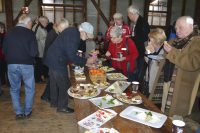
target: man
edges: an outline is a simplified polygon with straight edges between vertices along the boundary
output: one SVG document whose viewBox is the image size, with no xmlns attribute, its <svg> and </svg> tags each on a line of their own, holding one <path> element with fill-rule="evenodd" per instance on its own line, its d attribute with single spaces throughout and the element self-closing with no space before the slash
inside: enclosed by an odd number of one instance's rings
<svg viewBox="0 0 200 133">
<path fill-rule="evenodd" d="M 173 96 L 171 101 L 171 106 L 169 114 L 171 116 L 175 114 L 178 115 L 184 116 L 188 115 L 190 103 L 191 96 L 194 86 L 195 81 L 200 71 L 200 37 L 193 29 L 193 19 L 188 16 L 184 16 L 179 18 L 178 19 L 175 26 L 177 38 L 169 42 L 164 44 L 164 49 L 165 49 L 167 53 L 166 58 L 170 61 L 164 66 L 169 70 L 165 71 L 165 82 L 163 90 L 163 97 L 162 106 L 161 110 L 164 111 L 165 109 L 165 105 L 167 98 L 168 91 L 173 89 Z M 174 66 L 172 67 L 168 67 L 169 65 Z"/>
<path fill-rule="evenodd" d="M 93 59 L 91 57 L 87 60 L 76 55 L 80 42 L 80 38 L 83 40 L 90 39 L 88 38 L 93 38 L 93 27 L 90 23 L 86 22 L 83 22 L 79 27 L 79 31 L 77 28 L 73 28 L 73 27 L 65 29 L 56 39 L 48 50 L 45 59 L 45 64 L 49 67 L 50 81 L 50 88 L 51 106 L 53 107 L 57 107 L 57 112 L 71 113 L 75 111 L 74 110 L 68 107 L 68 96 L 67 91 L 71 85 L 67 70 L 67 63 L 73 62 L 74 63 L 78 65 L 83 66 L 87 63 L 88 64 L 93 63 Z"/>
<path fill-rule="evenodd" d="M 131 29 L 132 31 L 131 37 L 135 43 L 138 51 L 139 52 L 139 56 L 137 60 L 136 76 L 136 80 L 137 80 L 142 84 L 144 76 L 145 70 L 144 64 L 145 64 L 144 58 L 145 52 L 145 44 L 148 40 L 148 35 L 150 31 L 150 28 L 148 23 L 139 13 L 138 9 L 136 8 L 133 5 L 128 8 L 128 16 L 132 23 Z M 142 91 L 146 91 L 148 90 L 144 90 Z"/>
<path fill-rule="evenodd" d="M 45 59 L 48 48 L 49 48 L 60 33 L 65 29 L 69 27 L 69 23 L 67 19 L 63 18 L 55 25 L 54 25 L 53 29 L 48 33 L 45 43 L 44 53 L 43 58 Z M 47 82 L 47 84 L 44 92 L 41 97 L 41 99 L 49 102 L 50 100 L 50 81 L 48 77 Z"/>
<path fill-rule="evenodd" d="M 47 17 L 45 16 L 40 16 L 38 19 L 38 24 L 35 24 L 32 29 L 34 32 L 35 33 L 38 45 L 38 49 L 39 53 L 35 59 L 36 62 L 35 67 L 35 74 L 36 82 L 41 83 L 43 82 L 42 76 L 44 76 L 46 78 L 48 74 L 47 74 L 45 70 L 46 69 L 43 65 L 43 61 L 42 63 L 43 58 L 45 45 L 45 41 L 47 36 L 47 31 L 46 27 L 47 27 L 49 21 Z"/>
<path fill-rule="evenodd" d="M 32 26 L 32 22 L 30 17 L 26 15 L 23 15 L 19 18 L 17 26 L 10 30 L 5 37 L 3 48 L 8 66 L 8 76 L 10 83 L 10 92 L 12 100 L 14 110 L 16 114 L 16 119 L 19 119 L 24 117 L 30 117 L 30 116 L 32 112 L 32 108 L 34 97 L 35 90 L 34 69 L 33 65 L 34 61 L 34 57 L 38 54 L 38 50 L 37 43 L 34 33 L 31 30 Z M 25 88 L 25 97 L 24 106 L 22 109 L 20 102 L 20 96 L 21 80 L 23 80 Z"/>
</svg>

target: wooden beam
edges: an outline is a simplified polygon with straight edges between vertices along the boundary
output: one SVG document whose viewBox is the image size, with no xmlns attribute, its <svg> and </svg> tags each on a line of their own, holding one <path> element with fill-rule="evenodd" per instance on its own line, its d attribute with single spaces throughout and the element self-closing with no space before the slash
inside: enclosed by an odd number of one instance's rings
<svg viewBox="0 0 200 133">
<path fill-rule="evenodd" d="M 97 13 L 97 34 L 99 31 L 100 20 L 100 16 L 98 11 Z M 100 3 L 101 5 L 100 1 L 101 0 L 98 0 L 98 5 L 100 8 Z"/>
<path fill-rule="evenodd" d="M 66 7 L 73 7 L 71 8 L 76 7 L 83 8 L 83 5 L 79 5 L 67 4 L 54 4 L 44 3 L 41 5 L 46 6 L 50 6 L 63 7 L 63 6 Z"/>
<path fill-rule="evenodd" d="M 42 16 L 43 12 L 42 11 L 42 2 L 43 4 L 42 0 L 39 0 L 38 3 L 38 8 L 39 6 L 38 11 L 38 15 L 41 16 Z"/>
<path fill-rule="evenodd" d="M 22 10 L 20 10 L 19 14 L 17 16 L 14 21 L 14 25 L 16 25 L 20 16 L 23 14 Z M 33 0 L 25 0 L 24 7 L 28 7 Z M 8 0 L 6 0 L 6 1 L 7 1 Z"/>
<path fill-rule="evenodd" d="M 117 1 L 115 0 L 110 0 L 110 17 L 109 15 L 110 21 L 113 16 L 115 12 L 116 14 L 116 11 Z"/>
<path fill-rule="evenodd" d="M 83 10 L 84 8 L 83 15 L 83 20 L 86 21 L 87 21 L 87 0 L 83 0 Z"/>
<path fill-rule="evenodd" d="M 168 0 L 167 3 L 167 17 L 166 24 L 166 28 L 169 27 L 169 26 L 171 22 L 171 18 L 172 4 L 172 0 Z"/>
<path fill-rule="evenodd" d="M 200 5 L 200 1 L 198 0 L 196 0 L 196 2 L 195 7 L 196 5 L 195 10 L 194 16 L 194 20 L 200 27 L 200 7 L 199 9 Z"/>
<path fill-rule="evenodd" d="M 8 30 L 13 27 L 13 11 L 12 0 L 5 0 L 4 3 L 5 1 L 5 5 L 6 9 L 5 7 L 6 18 L 6 22 L 7 30 Z"/>
<path fill-rule="evenodd" d="M 182 7 L 181 16 L 184 16 L 185 15 L 186 5 L 187 0 L 183 0 Z"/>
<path fill-rule="evenodd" d="M 144 14 L 143 14 L 145 19 L 148 20 L 148 17 L 149 7 L 151 0 L 145 0 L 144 5 Z"/>
<path fill-rule="evenodd" d="M 98 5 L 95 0 L 91 0 L 91 2 L 92 2 L 94 6 L 97 10 L 101 16 L 107 26 L 109 26 L 109 22 L 107 18 L 105 16 L 100 8 L 99 6 L 98 8 Z"/>
</svg>

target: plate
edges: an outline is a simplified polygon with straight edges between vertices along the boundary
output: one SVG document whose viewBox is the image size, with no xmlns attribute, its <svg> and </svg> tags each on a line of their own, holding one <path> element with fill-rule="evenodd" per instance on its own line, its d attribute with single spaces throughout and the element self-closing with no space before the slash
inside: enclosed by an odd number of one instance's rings
<svg viewBox="0 0 200 133">
<path fill-rule="evenodd" d="M 92 98 L 93 99 L 89 99 L 93 104 L 102 109 L 113 107 L 123 105 L 123 103 L 122 103 L 118 100 L 114 98 L 110 95 L 105 95 L 107 96 Z"/>
<path fill-rule="evenodd" d="M 78 126 L 79 125 L 85 128 L 91 130 L 89 129 L 94 129 L 98 128 L 114 117 L 118 114 L 114 111 L 110 109 L 105 109 L 103 110 L 98 110 L 92 114 L 90 115 L 78 122 Z"/>
<path fill-rule="evenodd" d="M 79 73 L 75 73 L 75 80 L 78 81 L 85 81 L 86 80 L 86 76 L 83 74 Z"/>
<path fill-rule="evenodd" d="M 106 82 L 101 82 L 99 83 L 93 82 L 94 85 L 97 86 L 98 89 L 103 89 L 107 88 L 110 84 L 111 83 L 104 81 Z"/>
<path fill-rule="evenodd" d="M 96 88 L 94 85 L 88 84 L 80 84 L 75 87 L 70 87 L 68 90 L 69 97 L 70 96 L 74 98 L 81 99 L 87 99 L 92 98 L 98 96 L 101 92 L 101 90 Z"/>
<path fill-rule="evenodd" d="M 110 72 L 116 70 L 114 68 L 106 66 L 101 67 L 99 68 L 103 70 L 106 72 Z"/>
<path fill-rule="evenodd" d="M 148 110 L 133 106 L 130 106 L 128 107 L 120 113 L 120 116 L 127 119 L 143 124 L 151 127 L 157 128 L 161 128 L 167 119 L 167 116 L 159 113 Z"/>
<path fill-rule="evenodd" d="M 142 97 L 138 95 L 134 95 L 132 94 L 128 96 L 126 93 L 120 93 L 122 94 L 117 94 L 113 96 L 119 100 L 119 101 L 129 104 L 140 104 L 144 101 L 142 101 Z"/>
<path fill-rule="evenodd" d="M 119 133 L 116 129 L 112 128 L 95 128 L 97 129 L 92 129 L 88 131 L 85 131 L 85 133 Z"/>
<path fill-rule="evenodd" d="M 107 74 L 106 74 L 108 79 L 111 80 L 124 80 L 129 79 L 121 73 L 109 73 Z"/>
<path fill-rule="evenodd" d="M 121 93 L 128 88 L 128 87 L 131 83 L 130 82 L 122 81 L 117 81 L 115 82 L 105 90 L 106 92 L 113 93 Z"/>
</svg>

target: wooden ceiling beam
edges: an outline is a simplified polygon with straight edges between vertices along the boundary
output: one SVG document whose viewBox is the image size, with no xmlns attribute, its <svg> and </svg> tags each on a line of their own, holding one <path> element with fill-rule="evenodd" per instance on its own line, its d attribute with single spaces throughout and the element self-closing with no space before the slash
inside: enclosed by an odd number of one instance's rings
<svg viewBox="0 0 200 133">
<path fill-rule="evenodd" d="M 17 16 L 14 21 L 14 25 L 16 25 L 20 16 L 23 14 L 22 10 L 20 10 L 19 14 Z M 33 0 L 25 0 L 24 7 L 28 7 Z"/>
<path fill-rule="evenodd" d="M 104 14 L 98 5 L 95 0 L 91 0 L 91 1 L 96 9 L 97 9 L 98 12 L 101 16 L 107 26 L 109 26 L 109 22 L 107 18 L 106 18 Z"/>
<path fill-rule="evenodd" d="M 110 0 L 110 15 L 109 19 L 110 17 L 110 21 L 113 16 L 115 12 L 116 13 L 117 0 Z"/>
</svg>

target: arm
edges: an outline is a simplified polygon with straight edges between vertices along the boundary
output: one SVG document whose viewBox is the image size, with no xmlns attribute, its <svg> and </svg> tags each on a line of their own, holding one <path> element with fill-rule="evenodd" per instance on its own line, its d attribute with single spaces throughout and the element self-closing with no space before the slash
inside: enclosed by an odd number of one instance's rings
<svg viewBox="0 0 200 133">
<path fill-rule="evenodd" d="M 30 40 L 30 45 L 29 43 L 28 47 L 29 45 L 28 50 L 31 57 L 35 57 L 38 53 L 38 46 L 36 38 L 34 34 L 33 32 Z"/>
<path fill-rule="evenodd" d="M 134 42 L 130 39 L 126 40 L 128 41 L 128 48 L 129 46 L 128 50 L 129 48 L 129 53 L 126 57 L 126 61 L 136 60 L 136 58 L 137 58 L 139 54 L 136 47 Z"/>
<path fill-rule="evenodd" d="M 173 47 L 172 48 L 167 55 L 166 58 L 170 60 L 169 61 L 173 63 L 182 69 L 188 71 L 195 71 L 199 69 L 200 69 L 200 46 L 199 48 L 200 39 L 199 39 L 194 41 L 194 40 L 190 42 L 192 44 L 190 44 L 181 50 L 179 49 L 177 49 Z"/>
</svg>

